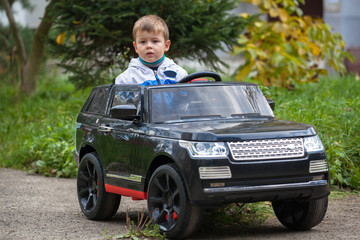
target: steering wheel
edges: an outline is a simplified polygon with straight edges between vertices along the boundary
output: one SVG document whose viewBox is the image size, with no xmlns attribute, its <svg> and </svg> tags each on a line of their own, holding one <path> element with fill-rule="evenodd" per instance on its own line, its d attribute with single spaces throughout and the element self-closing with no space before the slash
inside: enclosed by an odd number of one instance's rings
<svg viewBox="0 0 360 240">
<path fill-rule="evenodd" d="M 221 78 L 219 74 L 215 72 L 209 71 L 200 71 L 202 72 L 197 72 L 190 74 L 187 76 L 181 79 L 178 83 L 188 83 L 193 80 L 197 78 L 204 77 L 209 77 L 213 78 L 216 82 L 219 81 L 221 81 Z"/>
</svg>

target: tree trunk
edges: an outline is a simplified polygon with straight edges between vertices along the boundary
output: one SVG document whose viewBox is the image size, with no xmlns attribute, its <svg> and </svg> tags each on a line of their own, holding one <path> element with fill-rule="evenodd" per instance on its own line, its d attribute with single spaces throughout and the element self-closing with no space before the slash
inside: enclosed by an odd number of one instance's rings
<svg viewBox="0 0 360 240">
<path fill-rule="evenodd" d="M 20 35 L 20 33 L 14 18 L 11 7 L 8 0 L 0 0 L 1 3 L 5 11 L 8 18 L 10 29 L 10 31 L 14 38 L 16 47 L 17 56 L 19 64 L 20 79 L 24 78 L 23 77 L 23 71 L 27 60 L 26 58 L 26 54 L 24 44 Z"/>
<path fill-rule="evenodd" d="M 49 14 L 50 9 L 56 0 L 51 0 L 47 6 L 43 17 L 35 33 L 31 50 L 29 56 L 28 60 L 24 68 L 22 81 L 20 83 L 20 90 L 28 94 L 33 94 L 36 92 L 37 82 L 41 68 L 43 57 L 44 48 L 45 40 L 52 25 L 53 18 Z"/>
<path fill-rule="evenodd" d="M 29 95 L 36 93 L 37 82 L 41 68 L 42 60 L 43 56 L 45 39 L 47 36 L 52 24 L 53 19 L 49 12 L 54 2 L 58 0 L 51 0 L 47 6 L 43 17 L 35 33 L 32 46 L 28 60 L 26 57 L 26 54 L 23 42 L 21 38 L 20 33 L 12 13 L 11 7 L 8 0 L 0 0 L 6 12 L 9 22 L 11 31 L 16 43 L 18 59 L 19 63 L 20 81 L 20 85 L 19 87 L 21 91 Z"/>
</svg>

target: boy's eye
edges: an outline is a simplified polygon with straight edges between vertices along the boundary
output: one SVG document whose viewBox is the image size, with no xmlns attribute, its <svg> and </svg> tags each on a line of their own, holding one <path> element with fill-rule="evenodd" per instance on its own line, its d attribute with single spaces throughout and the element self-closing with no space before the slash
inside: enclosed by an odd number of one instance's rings
<svg viewBox="0 0 360 240">
<path fill-rule="evenodd" d="M 140 43 L 143 44 L 146 42 L 143 40 L 141 40 Z"/>
</svg>

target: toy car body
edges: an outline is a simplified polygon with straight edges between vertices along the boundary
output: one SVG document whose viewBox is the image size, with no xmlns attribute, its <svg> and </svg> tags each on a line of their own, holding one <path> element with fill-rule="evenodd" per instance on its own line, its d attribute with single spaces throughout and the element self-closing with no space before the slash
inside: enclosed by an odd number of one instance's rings
<svg viewBox="0 0 360 240">
<path fill-rule="evenodd" d="M 271 201 L 276 215 L 282 224 L 291 229 L 304 230 L 309 229 L 321 222 L 327 210 L 327 197 L 330 192 L 329 184 L 328 163 L 324 148 L 314 128 L 305 124 L 276 119 L 268 102 L 256 84 L 233 82 L 217 82 L 194 83 L 153 86 L 121 85 L 107 85 L 94 88 L 77 118 L 75 159 L 79 169 L 77 182 L 79 202 L 82 210 L 89 219 L 102 219 L 112 217 L 118 209 L 121 195 L 148 201 L 148 213 L 160 227 L 161 231 L 171 238 L 184 238 L 196 231 L 201 223 L 203 209 L 221 206 L 223 203 L 244 202 Z"/>
</svg>

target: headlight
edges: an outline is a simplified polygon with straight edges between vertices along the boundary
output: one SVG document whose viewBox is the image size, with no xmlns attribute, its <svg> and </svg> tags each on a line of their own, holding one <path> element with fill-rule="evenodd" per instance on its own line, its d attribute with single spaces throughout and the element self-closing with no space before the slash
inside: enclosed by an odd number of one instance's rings
<svg viewBox="0 0 360 240">
<path fill-rule="evenodd" d="M 227 148 L 223 142 L 198 142 L 180 141 L 179 144 L 182 147 L 187 149 L 190 154 L 192 158 L 218 158 L 225 157 L 229 154 Z"/>
<path fill-rule="evenodd" d="M 309 137 L 305 137 L 304 140 L 304 146 L 307 152 L 316 152 L 323 151 L 325 150 L 323 145 L 318 135 L 314 135 L 316 136 Z"/>
</svg>

